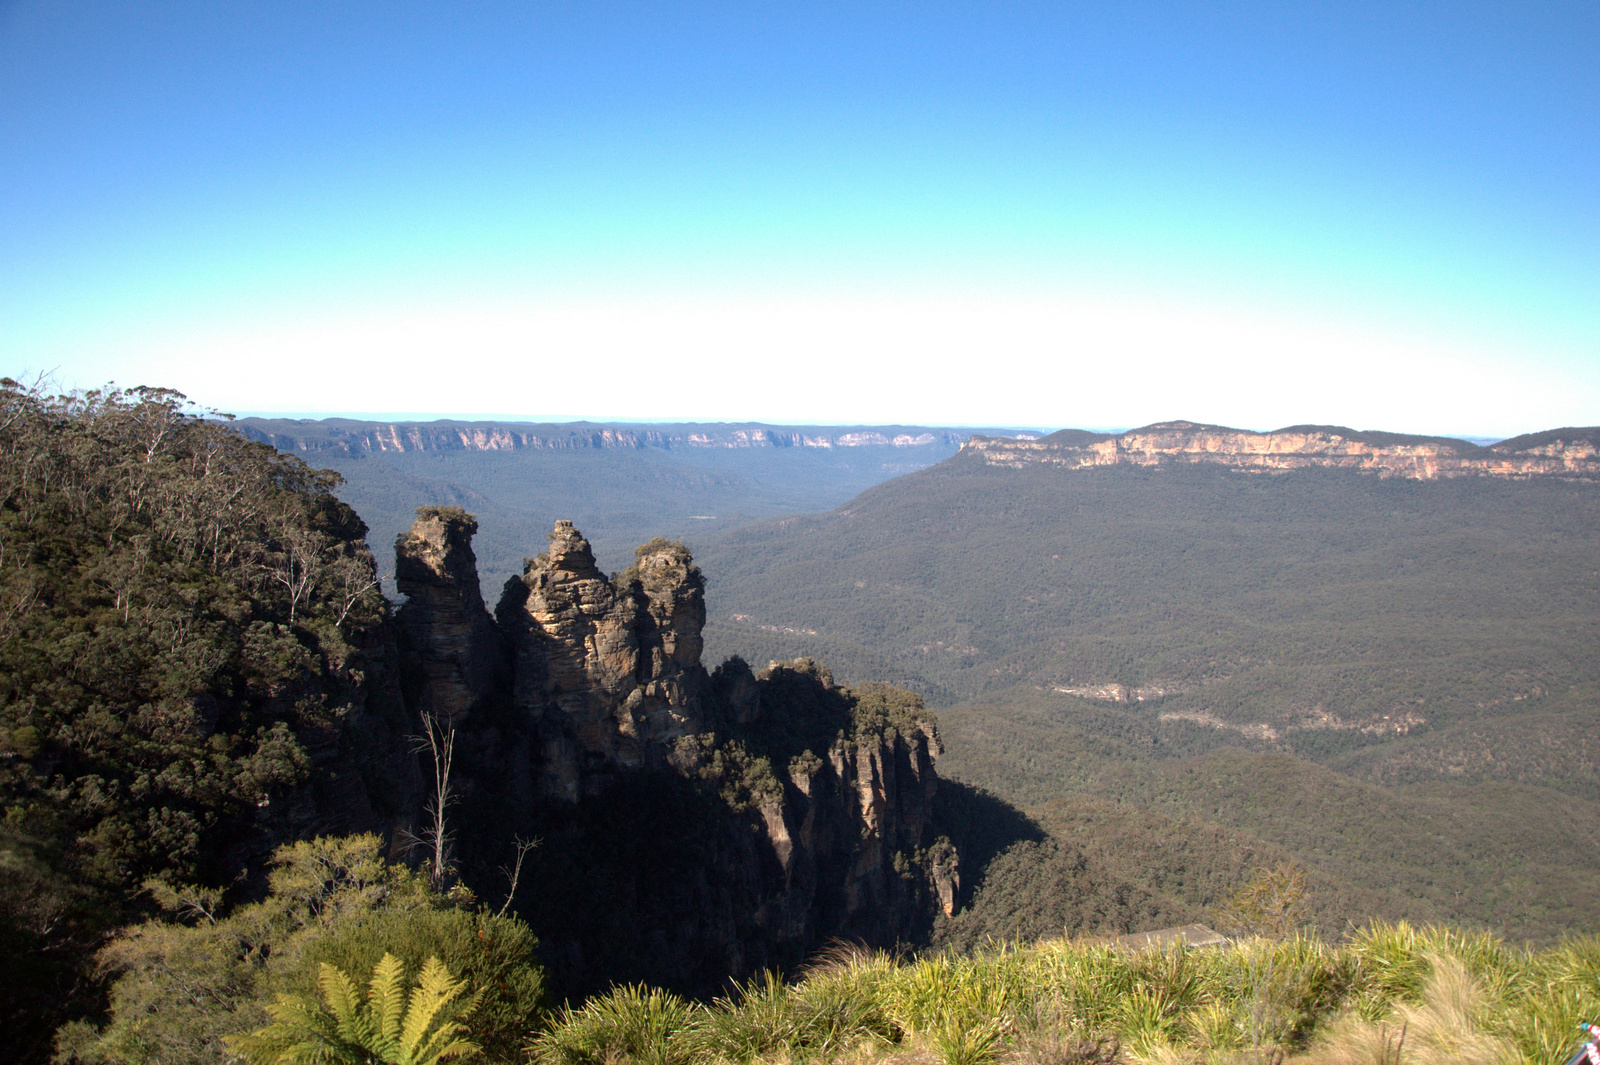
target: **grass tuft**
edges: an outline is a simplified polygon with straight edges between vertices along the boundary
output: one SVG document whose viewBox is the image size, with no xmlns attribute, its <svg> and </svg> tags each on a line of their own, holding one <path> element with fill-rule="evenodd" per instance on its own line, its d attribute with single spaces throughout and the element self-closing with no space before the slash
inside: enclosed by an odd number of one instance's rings
<svg viewBox="0 0 1600 1065">
<path fill-rule="evenodd" d="M 1543 952 L 1515 949 L 1483 933 L 1395 924 L 1371 926 L 1337 947 L 1309 937 L 1242 941 L 1227 949 L 1127 951 L 1100 944 L 1052 940 L 1028 947 L 1005 943 L 973 956 L 941 954 L 906 960 L 871 951 L 838 948 L 818 960 L 793 985 L 766 973 L 705 1008 L 645 987 L 623 987 L 559 1014 L 529 1050 L 544 1065 L 595 1065 L 626 1061 L 655 1065 L 836 1063 L 840 1065 L 1495 1065 L 1563 1065 L 1575 1048 L 1576 1022 L 1600 1017 L 1600 937 L 1575 938 Z"/>
</svg>

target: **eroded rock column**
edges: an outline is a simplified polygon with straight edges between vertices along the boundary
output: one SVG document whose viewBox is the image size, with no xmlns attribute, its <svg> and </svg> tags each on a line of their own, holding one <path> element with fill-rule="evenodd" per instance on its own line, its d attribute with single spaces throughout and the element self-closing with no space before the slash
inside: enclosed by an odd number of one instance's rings
<svg viewBox="0 0 1600 1065">
<path fill-rule="evenodd" d="M 611 581 L 596 567 L 590 546 L 569 521 L 558 521 L 546 552 L 530 562 L 520 581 L 510 583 L 498 614 L 511 630 L 516 650 L 515 704 L 529 719 L 536 722 L 544 761 L 542 789 L 548 795 L 570 801 L 602 789 L 617 772 L 664 764 L 674 741 L 701 731 L 701 695 L 706 678 L 699 662 L 704 611 L 702 577 L 682 545 L 658 540 L 640 549 L 637 564 Z"/>
<path fill-rule="evenodd" d="M 500 637 L 483 604 L 471 539 L 478 527 L 474 518 L 459 507 L 422 507 L 410 531 L 396 539 L 396 582 L 407 601 L 398 612 L 398 620 L 405 633 L 411 668 L 419 668 L 425 681 L 413 695 L 413 704 L 420 713 L 432 713 L 444 726 L 461 727 L 485 700 L 491 698 L 500 679 Z"/>
</svg>

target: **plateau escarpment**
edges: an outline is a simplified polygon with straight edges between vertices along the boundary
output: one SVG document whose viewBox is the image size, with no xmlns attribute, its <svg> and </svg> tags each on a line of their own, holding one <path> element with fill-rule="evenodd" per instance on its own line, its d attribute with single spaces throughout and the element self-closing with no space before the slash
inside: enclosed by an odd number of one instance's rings
<svg viewBox="0 0 1600 1065">
<path fill-rule="evenodd" d="M 894 677 L 934 699 L 952 752 L 939 771 L 1024 807 L 1046 827 L 1103 832 L 1071 811 L 1106 801 L 1223 824 L 1287 848 L 1321 881 L 1325 929 L 1371 917 L 1482 922 L 1512 936 L 1557 937 L 1581 922 L 1595 865 L 1596 707 L 1600 705 L 1599 479 L 1587 474 L 1413 476 L 1326 466 L 1247 476 L 1224 449 L 1225 432 L 1193 428 L 1114 440 L 1067 434 L 1036 445 L 980 442 L 943 464 L 873 488 L 830 514 L 789 518 L 697 543 L 697 556 L 717 578 L 709 604 L 708 648 L 763 659 L 822 652 L 847 683 L 856 676 Z M 1487 448 L 1490 456 L 1581 454 L 1595 432 L 1560 430 Z M 1087 446 L 1112 442 L 1132 459 L 1082 468 Z M 1326 806 L 1313 808 L 1306 783 L 1323 790 Z M 1165 458 L 1150 441 L 1158 437 L 1177 451 Z M 1171 858 L 1165 843 L 1142 852 Z M 1265 433 L 1243 442 L 1266 449 Z"/>
<path fill-rule="evenodd" d="M 608 425 L 583 423 L 549 424 L 435 421 L 431 422 L 360 422 L 348 420 L 305 421 L 249 418 L 235 423 L 242 434 L 289 452 L 397 453 L 455 451 L 585 450 L 806 448 L 823 449 L 875 447 L 917 448 L 935 445 L 955 449 L 967 435 L 956 430 L 915 426 L 773 426 L 756 424 Z"/>
<path fill-rule="evenodd" d="M 455 503 L 477 514 L 484 525 L 473 545 L 491 597 L 506 577 L 520 571 L 529 545 L 541 541 L 553 514 L 575 518 L 608 574 L 625 567 L 635 546 L 654 536 L 697 537 L 762 516 L 829 510 L 872 485 L 955 456 L 968 431 L 918 426 L 781 426 L 754 424 L 542 424 L 519 422 L 299 420 L 247 418 L 230 423 L 239 433 L 338 472 L 345 479 L 340 496 L 358 511 L 379 543 L 408 531 L 419 503 Z"/>
<path fill-rule="evenodd" d="M 919 934 L 939 911 L 952 912 L 957 888 L 955 849 L 934 834 L 931 814 L 940 744 L 934 721 L 912 693 L 871 685 L 848 692 L 808 660 L 773 664 L 757 673 L 735 658 L 709 674 L 701 663 L 704 580 L 682 544 L 657 539 L 640 548 L 634 565 L 610 579 L 596 567 L 589 545 L 570 522 L 558 522 L 546 550 L 508 583 L 492 619 L 479 597 L 470 516 L 455 508 L 426 508 L 397 545 L 399 585 L 411 599 L 397 612 L 411 705 L 456 726 L 461 796 L 461 849 L 470 880 L 491 886 L 515 836 L 543 839 L 514 905 L 533 923 L 572 985 L 643 978 L 702 989 L 765 968 L 795 963 L 829 937 L 846 936 L 885 945 Z"/>
<path fill-rule="evenodd" d="M 1043 465 L 1074 469 L 1123 465 L 1152 466 L 1179 463 L 1208 463 L 1251 471 L 1278 472 L 1311 468 L 1340 468 L 1420 480 L 1477 475 L 1513 478 L 1552 476 L 1594 479 L 1600 472 L 1600 428 L 1572 428 L 1515 438 L 1487 447 L 1461 440 L 1353 430 L 1331 426 L 1297 426 L 1261 433 L 1175 420 L 1114 435 L 1065 430 L 1034 441 L 974 436 L 962 448 L 990 465 L 1016 467 Z"/>
</svg>

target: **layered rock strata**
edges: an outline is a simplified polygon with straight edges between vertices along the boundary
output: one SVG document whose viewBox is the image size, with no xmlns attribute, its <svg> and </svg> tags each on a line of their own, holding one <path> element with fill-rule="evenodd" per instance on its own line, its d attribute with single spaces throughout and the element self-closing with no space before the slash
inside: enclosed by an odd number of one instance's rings
<svg viewBox="0 0 1600 1065">
<path fill-rule="evenodd" d="M 1077 469 L 1120 465 L 1215 464 L 1249 471 L 1279 472 L 1310 468 L 1338 468 L 1420 480 L 1477 475 L 1511 478 L 1554 476 L 1591 480 L 1600 475 L 1600 429 L 1563 429 L 1484 447 L 1462 440 L 1361 432 L 1341 427 L 1299 426 L 1263 433 L 1180 421 L 1156 424 L 1116 435 L 1067 430 L 1034 441 L 974 436 L 962 448 L 990 465 L 1014 467 L 1045 465 Z"/>
</svg>

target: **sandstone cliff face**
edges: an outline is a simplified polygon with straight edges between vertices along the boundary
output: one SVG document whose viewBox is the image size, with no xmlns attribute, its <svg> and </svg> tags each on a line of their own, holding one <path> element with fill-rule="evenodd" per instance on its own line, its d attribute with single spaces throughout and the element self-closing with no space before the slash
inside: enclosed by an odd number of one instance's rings
<svg viewBox="0 0 1600 1065">
<path fill-rule="evenodd" d="M 855 818 L 862 832 L 845 886 L 845 907 L 850 923 L 870 922 L 873 914 L 904 907 L 905 899 L 898 897 L 910 887 L 897 877 L 896 858 L 920 849 L 930 836 L 933 797 L 938 789 L 934 761 L 943 750 L 932 722 L 924 721 L 904 735 L 893 729 L 859 736 L 854 744 L 839 743 L 829 750 L 828 763 L 845 787 L 854 791 Z M 927 876 L 941 913 L 953 915 L 958 883 L 954 848 L 937 846 L 928 856 Z"/>
<path fill-rule="evenodd" d="M 484 451 L 676 448 L 815 448 L 959 446 L 966 434 L 946 429 L 895 426 L 843 428 L 749 425 L 745 426 L 531 425 L 515 423 L 345 423 L 329 425 L 268 419 L 242 419 L 234 425 L 243 435 L 291 453 L 326 452 L 366 453 L 432 451 Z"/>
<path fill-rule="evenodd" d="M 1263 433 L 1182 422 L 1161 423 L 1114 436 L 1069 432 L 1034 441 L 973 437 L 962 448 L 993 466 L 1049 465 L 1075 469 L 1118 465 L 1155 466 L 1171 463 L 1211 463 L 1250 471 L 1277 472 L 1309 468 L 1339 468 L 1420 480 L 1476 475 L 1517 478 L 1552 475 L 1589 479 L 1600 476 L 1600 453 L 1591 430 L 1572 430 L 1568 435 L 1523 448 L 1514 441 L 1483 448 L 1464 441 L 1357 432 L 1339 427 L 1296 427 Z"/>
<path fill-rule="evenodd" d="M 932 805 L 939 785 L 934 763 L 943 750 L 935 722 L 913 694 L 877 684 L 850 693 L 835 687 L 826 669 L 806 659 L 770 665 L 756 675 L 736 659 L 720 667 L 713 681 L 718 712 L 745 722 L 727 729 L 731 737 L 767 758 L 782 788 L 781 798 L 762 804 L 763 835 L 783 874 L 772 905 L 794 937 L 814 936 L 820 930 L 884 943 L 908 936 L 911 920 L 937 910 L 950 915 L 959 886 L 954 848 L 933 838 Z M 818 723 L 804 735 L 793 734 L 796 716 Z M 831 738 L 824 735 L 830 726 L 839 726 Z"/>
<path fill-rule="evenodd" d="M 844 936 L 886 945 L 911 936 L 939 910 L 952 912 L 957 890 L 955 849 L 934 837 L 930 821 L 940 747 L 935 722 L 912 694 L 876 687 L 848 693 L 811 662 L 775 664 L 758 674 L 734 659 L 709 676 L 701 663 L 705 582 L 683 546 L 658 539 L 640 548 L 635 566 L 611 579 L 597 569 L 588 544 L 570 522 L 557 522 L 547 550 L 509 583 L 492 620 L 478 595 L 470 515 L 428 508 L 397 545 L 398 580 L 409 601 L 399 611 L 412 705 L 457 725 L 466 855 L 488 869 L 501 862 L 514 833 L 548 841 L 530 859 L 529 889 L 516 900 L 572 982 L 632 978 L 701 989 L 769 967 L 795 964 L 829 937 Z"/>
</svg>

